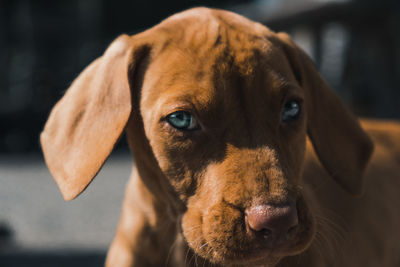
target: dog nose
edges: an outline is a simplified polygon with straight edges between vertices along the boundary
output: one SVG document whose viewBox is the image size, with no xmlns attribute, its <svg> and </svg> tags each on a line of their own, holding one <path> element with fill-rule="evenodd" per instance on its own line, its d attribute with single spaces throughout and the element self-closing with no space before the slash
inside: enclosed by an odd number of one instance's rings
<svg viewBox="0 0 400 267">
<path fill-rule="evenodd" d="M 279 205 L 257 205 L 246 210 L 245 217 L 246 225 L 251 233 L 263 238 L 268 241 L 269 246 L 274 246 L 278 245 L 283 241 L 287 239 L 289 235 L 298 225 L 298 218 L 297 209 L 295 203 L 289 203 L 291 204 Z"/>
</svg>

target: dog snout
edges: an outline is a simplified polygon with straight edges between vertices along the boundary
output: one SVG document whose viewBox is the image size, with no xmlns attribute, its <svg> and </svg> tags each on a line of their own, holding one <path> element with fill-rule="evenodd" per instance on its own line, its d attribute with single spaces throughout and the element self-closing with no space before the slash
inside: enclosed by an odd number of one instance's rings
<svg viewBox="0 0 400 267">
<path fill-rule="evenodd" d="M 283 205 L 270 205 L 268 204 L 258 205 L 248 208 L 245 213 L 245 217 L 246 227 L 249 235 L 255 236 L 260 239 L 264 240 L 264 243 L 270 248 L 274 248 L 282 244 L 284 241 L 289 239 L 292 232 L 294 232 L 298 225 L 298 215 L 295 203 L 290 203 Z"/>
</svg>

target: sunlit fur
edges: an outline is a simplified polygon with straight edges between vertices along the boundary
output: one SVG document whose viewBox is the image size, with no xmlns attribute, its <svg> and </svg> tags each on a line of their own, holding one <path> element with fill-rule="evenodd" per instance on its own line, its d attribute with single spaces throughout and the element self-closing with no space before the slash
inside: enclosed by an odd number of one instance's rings
<svg viewBox="0 0 400 267">
<path fill-rule="evenodd" d="M 130 37 L 125 35 L 118 38 L 105 53 L 81 74 L 53 110 L 41 138 L 46 161 L 66 199 L 72 199 L 84 190 L 99 170 L 124 129 L 134 157 L 134 168 L 129 182 L 116 235 L 107 257 L 107 266 L 253 266 L 355 267 L 396 266 L 400 263 L 399 234 L 400 215 L 395 208 L 399 206 L 400 170 L 400 127 L 398 123 L 363 122 L 363 130 L 358 121 L 318 74 L 311 61 L 293 42 L 287 34 L 275 33 L 264 26 L 227 11 L 197 8 L 173 16 L 147 31 Z M 273 248 L 268 248 L 263 241 L 248 233 L 245 226 L 245 210 L 258 205 L 282 205 L 289 202 L 296 203 L 299 225 L 287 240 Z M 170 125 L 166 118 L 175 111 L 185 111 L 195 116 L 200 128 L 192 131 L 181 131 Z M 301 104 L 301 115 L 290 123 L 282 121 L 282 110 L 286 102 L 294 99 Z M 364 176 L 372 151 L 371 137 L 375 145 L 375 153 Z"/>
</svg>

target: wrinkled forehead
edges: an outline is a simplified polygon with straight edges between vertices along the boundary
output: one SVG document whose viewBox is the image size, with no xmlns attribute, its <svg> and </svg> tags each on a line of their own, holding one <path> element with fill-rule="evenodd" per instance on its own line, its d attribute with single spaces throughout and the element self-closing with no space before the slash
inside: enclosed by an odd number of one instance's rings
<svg viewBox="0 0 400 267">
<path fill-rule="evenodd" d="M 261 96 L 286 87 L 295 80 L 285 55 L 273 33 L 260 25 L 249 21 L 244 26 L 241 21 L 233 23 L 215 19 L 192 21 L 190 15 L 185 23 L 194 22 L 190 24 L 172 22 L 159 29 L 163 37 L 163 42 L 154 56 L 147 72 L 144 83 L 151 92 L 147 99 L 153 101 L 162 93 L 164 99 L 168 98 L 171 102 L 179 100 L 199 103 L 207 106 L 209 101 L 215 101 L 229 94 L 251 94 Z M 239 92 L 244 90 L 252 92 Z M 252 23 L 257 26 L 252 27 Z"/>
</svg>

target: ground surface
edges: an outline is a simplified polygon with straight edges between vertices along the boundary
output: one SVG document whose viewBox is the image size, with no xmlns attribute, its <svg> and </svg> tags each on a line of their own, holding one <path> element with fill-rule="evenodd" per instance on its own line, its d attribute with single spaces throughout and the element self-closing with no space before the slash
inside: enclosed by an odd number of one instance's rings
<svg viewBox="0 0 400 267">
<path fill-rule="evenodd" d="M 83 194 L 71 202 L 65 202 L 40 156 L 22 157 L 14 157 L 0 156 L 0 267 L 43 266 L 102 266 L 107 248 L 112 240 L 118 220 L 125 184 L 129 177 L 132 161 L 129 154 L 118 154 L 111 157 L 98 176 Z"/>
</svg>

